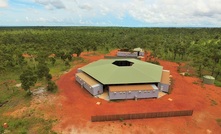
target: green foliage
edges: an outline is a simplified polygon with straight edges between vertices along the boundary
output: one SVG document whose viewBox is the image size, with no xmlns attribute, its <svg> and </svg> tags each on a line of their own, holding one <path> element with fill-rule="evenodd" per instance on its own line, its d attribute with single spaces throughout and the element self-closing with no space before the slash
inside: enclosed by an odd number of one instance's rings
<svg viewBox="0 0 221 134">
<path fill-rule="evenodd" d="M 69 54 L 67 57 L 70 62 L 72 61 L 72 55 Z"/>
<path fill-rule="evenodd" d="M 185 71 L 184 76 L 191 76 L 191 74 L 187 72 L 186 73 Z"/>
<path fill-rule="evenodd" d="M 50 70 L 46 64 L 40 63 L 37 65 L 37 69 L 36 73 L 39 79 L 40 78 L 41 80 L 41 78 L 49 76 L 48 75 Z"/>
<path fill-rule="evenodd" d="M 20 80 L 22 85 L 21 85 L 24 90 L 30 92 L 30 87 L 35 85 L 36 81 L 37 83 L 37 78 L 31 69 L 30 68 L 25 70 L 24 70 L 22 74 L 20 76 Z"/>
<path fill-rule="evenodd" d="M 221 82 L 217 80 L 215 80 L 214 84 L 219 87 L 221 87 Z"/>
<path fill-rule="evenodd" d="M 64 55 L 61 55 L 61 58 L 64 62 L 67 58 L 67 55 L 66 54 L 62 54 Z"/>
<path fill-rule="evenodd" d="M 53 92 L 57 91 L 57 84 L 56 86 L 55 82 L 51 81 L 48 81 L 47 90 L 51 92 Z"/>
<path fill-rule="evenodd" d="M 0 126 L 0 134 L 3 134 L 4 133 L 4 129 L 3 126 Z"/>
<path fill-rule="evenodd" d="M 69 61 L 65 61 L 65 66 L 71 67 L 70 66 L 70 65 Z"/>
<path fill-rule="evenodd" d="M 47 81 L 50 81 L 52 79 L 52 75 L 48 73 L 46 76 Z"/>
<path fill-rule="evenodd" d="M 52 65 L 54 66 L 56 62 L 56 59 L 53 57 L 51 57 L 50 60 Z"/>
<path fill-rule="evenodd" d="M 75 53 L 80 57 L 81 52 L 85 50 L 100 51 L 105 53 L 114 48 L 127 48 L 129 49 L 137 47 L 144 48 L 151 51 L 153 56 L 162 59 L 176 61 L 190 61 L 192 66 L 196 68 L 198 76 L 202 76 L 204 71 L 208 71 L 215 77 L 220 79 L 221 65 L 220 67 L 221 59 L 221 41 L 219 36 L 221 33 L 221 28 L 201 28 L 197 29 L 191 28 L 140 28 L 106 27 L 34 27 L 12 28 L 0 28 L 0 73 L 2 74 L 11 69 L 17 69 L 18 67 L 22 69 L 27 67 L 26 61 L 21 54 L 28 53 L 32 57 L 31 59 L 33 63 L 29 66 L 36 67 L 36 63 L 47 63 L 48 56 L 53 53 L 58 57 L 60 57 L 64 62 L 67 60 L 72 61 L 71 54 Z M 51 58 L 51 64 L 55 66 L 55 58 Z"/>
<path fill-rule="evenodd" d="M 83 51 L 85 49 L 80 45 L 77 45 L 73 47 L 73 52 L 77 54 L 77 56 L 78 58 Z"/>
<path fill-rule="evenodd" d="M 191 83 L 198 85 L 200 83 L 196 81 L 195 81 Z"/>
<path fill-rule="evenodd" d="M 0 123 L 3 124 L 5 122 L 7 122 L 8 126 L 7 131 L 9 131 L 11 133 L 26 134 L 31 132 L 32 131 L 36 132 L 34 133 L 39 133 L 44 134 L 51 133 L 55 134 L 55 132 L 51 130 L 52 128 L 52 123 L 55 121 L 51 120 L 45 120 L 41 118 L 38 118 L 30 116 L 28 117 L 29 116 L 22 118 L 18 118 L 2 117 Z M 0 132 L 2 133 L 6 132 L 4 128 L 1 125 L 0 127 Z M 33 127 L 36 130 L 32 130 Z"/>
</svg>

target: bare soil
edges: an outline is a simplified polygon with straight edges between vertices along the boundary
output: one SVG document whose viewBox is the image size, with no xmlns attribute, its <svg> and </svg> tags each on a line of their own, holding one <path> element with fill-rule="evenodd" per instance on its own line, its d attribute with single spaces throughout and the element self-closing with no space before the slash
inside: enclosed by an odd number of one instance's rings
<svg viewBox="0 0 221 134">
<path fill-rule="evenodd" d="M 124 133 L 129 134 L 158 134 L 162 133 L 167 134 L 221 134 L 221 128 L 215 120 L 221 118 L 221 88 L 216 87 L 213 85 L 194 84 L 195 81 L 199 81 L 199 79 L 195 77 L 191 77 L 181 76 L 177 71 L 178 66 L 176 63 L 160 60 L 159 59 L 160 64 L 166 69 L 170 70 L 174 80 L 173 90 L 170 95 L 166 95 L 159 99 L 141 99 L 137 101 L 132 100 L 116 101 L 112 101 L 110 102 L 94 97 L 79 85 L 75 80 L 75 74 L 78 68 L 84 66 L 85 64 L 78 65 L 69 72 L 60 77 L 57 84 L 60 89 L 56 99 L 54 99 L 55 109 L 52 114 L 58 118 L 58 123 L 52 128 L 59 133 L 73 133 L 73 134 L 77 133 L 120 134 Z M 148 119 L 136 120 L 113 121 L 107 122 L 90 122 L 91 115 L 108 114 L 141 113 L 146 112 L 167 111 L 176 110 L 190 110 L 194 110 L 193 116 Z M 91 62 L 102 59 L 104 55 L 94 55 L 87 52 L 81 54 L 81 56 Z M 113 50 L 109 55 L 115 55 L 117 50 Z M 97 101 L 101 102 L 101 105 L 96 105 Z"/>
</svg>

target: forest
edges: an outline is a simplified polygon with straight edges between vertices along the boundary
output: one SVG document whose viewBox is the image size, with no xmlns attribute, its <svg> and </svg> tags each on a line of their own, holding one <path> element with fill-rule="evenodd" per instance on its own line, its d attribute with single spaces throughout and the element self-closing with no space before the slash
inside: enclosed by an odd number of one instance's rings
<svg viewBox="0 0 221 134">
<path fill-rule="evenodd" d="M 131 48 L 140 47 L 151 51 L 153 56 L 162 59 L 178 62 L 186 62 L 191 66 L 195 68 L 198 76 L 205 74 L 211 75 L 220 80 L 221 64 L 221 28 L 137 28 L 115 27 L 0 27 L 0 72 L 2 76 L 9 71 L 16 70 L 19 72 L 30 67 L 24 59 L 23 54 L 28 54 L 32 56 L 35 63 L 43 63 L 46 61 L 51 61 L 53 65 L 56 61 L 56 59 L 62 59 L 67 66 L 72 59 L 72 54 L 75 53 L 78 57 L 82 51 L 98 51 L 107 52 L 110 50 L 118 48 Z M 56 54 L 56 57 L 49 58 L 47 57 L 52 54 Z"/>
</svg>

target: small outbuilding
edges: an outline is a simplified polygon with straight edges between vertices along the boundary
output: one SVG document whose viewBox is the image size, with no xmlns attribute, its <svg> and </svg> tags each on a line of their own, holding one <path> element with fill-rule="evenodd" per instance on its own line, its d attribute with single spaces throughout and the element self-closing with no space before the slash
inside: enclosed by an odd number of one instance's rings
<svg viewBox="0 0 221 134">
<path fill-rule="evenodd" d="M 122 57 L 131 57 L 135 58 L 139 57 L 144 56 L 145 53 L 143 49 L 139 48 L 135 48 L 131 50 L 127 49 L 121 49 L 117 52 L 117 56 Z"/>
<path fill-rule="evenodd" d="M 203 83 L 208 84 L 214 84 L 215 80 L 216 79 L 212 76 L 206 75 L 207 76 L 203 76 Z"/>
</svg>

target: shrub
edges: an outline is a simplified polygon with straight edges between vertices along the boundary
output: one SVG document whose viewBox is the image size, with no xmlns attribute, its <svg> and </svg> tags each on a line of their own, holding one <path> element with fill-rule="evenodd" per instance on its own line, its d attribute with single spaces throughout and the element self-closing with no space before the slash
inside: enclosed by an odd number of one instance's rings
<svg viewBox="0 0 221 134">
<path fill-rule="evenodd" d="M 1 125 L 0 127 L 0 133 L 3 134 L 4 133 L 4 129 Z"/>
<path fill-rule="evenodd" d="M 193 81 L 195 82 L 191 82 L 194 84 L 200 84 L 196 81 Z"/>
<path fill-rule="evenodd" d="M 184 72 L 184 76 L 191 76 L 191 74 L 186 72 L 185 74 Z"/>
<path fill-rule="evenodd" d="M 51 81 L 48 81 L 48 83 L 47 90 L 51 92 L 53 92 L 57 90 L 57 84 L 56 86 L 55 82 Z"/>
<path fill-rule="evenodd" d="M 221 82 L 216 80 L 215 79 L 215 83 L 214 81 L 215 86 L 221 87 Z"/>
</svg>

